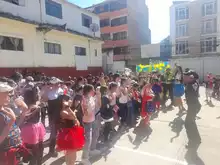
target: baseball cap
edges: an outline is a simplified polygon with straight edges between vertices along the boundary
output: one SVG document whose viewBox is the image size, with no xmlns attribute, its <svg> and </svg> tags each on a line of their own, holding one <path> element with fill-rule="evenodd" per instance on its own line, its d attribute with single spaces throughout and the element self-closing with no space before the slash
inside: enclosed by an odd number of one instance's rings
<svg viewBox="0 0 220 165">
<path fill-rule="evenodd" d="M 189 76 L 195 79 L 198 79 L 199 77 L 199 76 L 196 72 L 192 70 L 187 70 L 189 71 L 186 71 L 183 73 L 184 75 Z"/>
</svg>

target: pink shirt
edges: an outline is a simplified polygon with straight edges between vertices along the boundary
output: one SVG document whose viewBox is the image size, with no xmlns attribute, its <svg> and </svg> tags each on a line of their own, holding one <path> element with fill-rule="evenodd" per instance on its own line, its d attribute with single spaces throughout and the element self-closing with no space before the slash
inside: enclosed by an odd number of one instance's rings
<svg viewBox="0 0 220 165">
<path fill-rule="evenodd" d="M 88 114 L 86 113 L 84 113 L 83 118 L 83 122 L 90 123 L 94 121 L 95 121 L 95 116 L 96 102 L 94 97 L 86 98 L 84 97 L 82 102 L 82 108 L 84 109 L 83 107 L 86 107 L 87 109 Z"/>
</svg>

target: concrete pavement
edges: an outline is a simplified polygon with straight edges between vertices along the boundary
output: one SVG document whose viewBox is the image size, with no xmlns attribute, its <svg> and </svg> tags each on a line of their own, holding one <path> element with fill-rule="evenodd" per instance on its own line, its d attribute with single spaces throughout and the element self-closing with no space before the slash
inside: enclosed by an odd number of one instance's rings
<svg viewBox="0 0 220 165">
<path fill-rule="evenodd" d="M 151 121 L 150 128 L 141 128 L 131 129 L 120 137 L 111 149 L 106 151 L 102 151 L 102 156 L 94 160 L 94 165 L 163 165 L 186 165 L 188 164 L 185 158 L 187 150 L 185 148 L 185 144 L 187 143 L 187 139 L 183 123 L 185 115 L 180 118 L 176 115 L 178 111 L 176 107 L 175 109 L 166 113 L 160 112 L 157 118 Z M 199 157 L 197 163 L 193 164 L 200 165 L 219 165 L 220 159 L 219 149 L 220 147 L 220 102 L 213 99 L 214 107 L 211 107 L 204 102 L 205 98 L 204 92 L 205 94 L 204 88 L 201 88 L 200 93 L 201 97 L 200 98 L 202 104 L 202 108 L 198 116 L 197 124 L 202 138 L 202 142 L 198 150 L 198 155 Z M 60 165 L 64 164 L 63 153 L 59 153 L 59 158 L 50 158 L 46 160 L 44 164 L 49 165 Z M 44 149 L 45 155 L 48 151 L 48 147 Z M 79 152 L 78 157 L 80 161 L 81 152 Z M 47 133 L 47 138 L 49 135 Z"/>
</svg>

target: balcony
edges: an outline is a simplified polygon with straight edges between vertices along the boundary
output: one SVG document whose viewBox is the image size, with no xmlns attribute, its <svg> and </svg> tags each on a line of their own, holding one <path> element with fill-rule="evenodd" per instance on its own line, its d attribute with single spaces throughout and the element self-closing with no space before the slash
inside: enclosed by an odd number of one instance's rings
<svg viewBox="0 0 220 165">
<path fill-rule="evenodd" d="M 99 14 L 100 19 L 113 18 L 118 17 L 124 15 L 122 16 L 127 15 L 128 15 L 128 9 L 126 8 L 124 9 L 123 9 L 111 12 L 107 12 Z"/>
<path fill-rule="evenodd" d="M 105 41 L 103 45 L 102 44 L 102 48 L 107 48 L 122 47 L 130 45 L 129 44 L 128 40 L 127 39 L 125 40 L 111 40 Z"/>
<path fill-rule="evenodd" d="M 128 31 L 128 25 L 127 24 L 123 24 L 125 25 L 115 26 L 113 27 L 109 26 L 101 28 L 101 33 L 113 33 L 123 31 Z"/>
</svg>

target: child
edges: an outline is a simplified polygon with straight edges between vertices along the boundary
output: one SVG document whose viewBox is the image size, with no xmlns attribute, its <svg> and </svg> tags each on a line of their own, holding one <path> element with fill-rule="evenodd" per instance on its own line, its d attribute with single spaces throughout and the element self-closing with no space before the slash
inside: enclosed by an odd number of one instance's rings
<svg viewBox="0 0 220 165">
<path fill-rule="evenodd" d="M 213 87 L 214 85 L 213 90 L 213 97 L 217 98 L 218 100 L 219 96 L 219 88 L 220 88 L 219 84 L 219 80 L 216 78 L 214 78 L 213 81 Z"/>
<path fill-rule="evenodd" d="M 149 122 L 150 118 L 150 114 L 152 113 L 148 112 L 148 102 L 151 103 L 154 97 L 154 95 L 152 89 L 152 85 L 150 84 L 146 84 L 143 88 L 141 93 L 142 97 L 142 106 L 141 115 L 144 120 L 144 122 L 146 125 L 150 124 Z"/>
<path fill-rule="evenodd" d="M 114 120 L 114 115 L 113 106 L 110 105 L 110 103 L 112 100 L 111 96 L 108 96 L 107 94 L 108 88 L 104 86 L 103 85 L 100 89 L 101 95 L 102 104 L 100 110 L 101 116 L 104 122 L 105 122 L 104 129 L 104 142 L 107 142 L 109 139 L 109 135 L 112 129 L 112 123 Z"/>
<path fill-rule="evenodd" d="M 117 104 L 116 105 L 117 99 L 117 94 L 118 84 L 115 82 L 111 82 L 109 85 L 108 93 L 108 97 L 110 100 L 110 105 L 113 109 L 114 115 L 114 122 L 113 126 L 114 124 L 113 129 L 117 124 L 118 126 L 118 112 L 119 108 Z"/>
<path fill-rule="evenodd" d="M 83 90 L 83 86 L 81 85 L 82 86 L 78 86 L 75 91 L 76 91 L 76 94 L 73 100 L 72 106 L 71 107 L 74 111 L 79 122 L 81 126 L 83 126 L 82 117 L 83 119 L 82 104 L 81 106 L 82 100 Z"/>
<path fill-rule="evenodd" d="M 97 141 L 94 140 L 96 135 L 95 127 L 96 123 L 95 123 L 96 105 L 96 101 L 94 95 L 94 87 L 91 85 L 88 84 L 84 86 L 83 91 L 82 107 L 83 115 L 83 123 L 85 131 L 85 139 L 86 139 L 84 148 L 83 149 L 82 160 L 82 164 L 87 165 L 91 164 L 89 160 L 89 155 L 91 154 L 93 155 L 97 155 L 101 152 L 97 150 L 92 151 L 91 148 L 95 144 L 97 144 Z"/>
<path fill-rule="evenodd" d="M 138 117 L 140 114 L 141 100 L 141 95 L 139 91 L 138 90 L 139 86 L 138 83 L 135 82 L 132 86 L 132 94 L 133 98 L 132 96 L 133 100 L 134 112 L 136 117 Z"/>
<path fill-rule="evenodd" d="M 33 155 L 30 160 L 30 164 L 42 164 L 43 152 L 44 149 L 43 144 L 44 137 L 46 134 L 46 132 L 44 126 L 40 121 L 40 112 L 41 108 L 36 104 L 39 102 L 39 89 L 36 87 L 31 87 L 27 89 L 26 89 L 24 93 L 24 100 L 27 105 L 29 109 L 28 114 L 27 112 L 26 117 L 24 123 L 21 127 L 21 136 L 24 143 L 26 147 L 31 149 Z"/>
<path fill-rule="evenodd" d="M 160 103 L 161 99 L 160 101 L 160 95 L 162 91 L 162 87 L 159 85 L 159 81 L 158 78 L 155 77 L 153 80 L 153 82 L 152 91 L 153 91 L 155 96 L 153 100 L 154 104 L 155 104 L 155 108 L 159 111 L 160 107 Z"/>
<path fill-rule="evenodd" d="M 118 113 L 121 118 L 121 126 L 125 125 L 127 120 L 128 110 L 128 105 L 127 107 L 128 99 L 128 95 L 127 80 L 126 78 L 121 78 L 120 94 L 119 101 L 119 109 Z"/>
<path fill-rule="evenodd" d="M 184 86 L 183 84 L 179 83 L 176 81 L 173 88 L 174 98 L 175 102 L 175 106 L 178 106 L 179 110 L 180 111 L 176 114 L 178 115 L 182 114 L 185 109 L 182 102 L 182 98 L 181 98 L 184 94 L 185 91 Z"/>
<path fill-rule="evenodd" d="M 58 105 L 60 109 L 60 118 L 58 122 L 59 125 L 59 129 L 57 137 L 57 147 L 59 151 L 65 151 L 65 160 L 67 165 L 74 165 L 76 160 L 76 153 L 77 151 L 82 149 L 84 144 L 84 132 L 83 128 L 79 126 L 80 124 L 76 117 L 74 112 L 73 111 L 70 107 L 69 103 L 70 99 L 70 96 L 66 95 L 61 95 L 59 98 L 59 105 Z"/>
<path fill-rule="evenodd" d="M 213 77 L 211 73 L 207 75 L 207 80 L 205 84 L 206 90 L 206 100 L 208 103 L 212 103 L 212 99 L 213 87 Z"/>
</svg>

